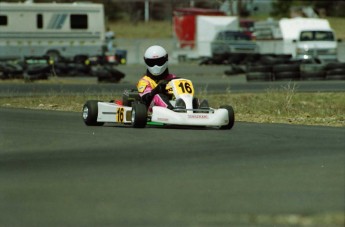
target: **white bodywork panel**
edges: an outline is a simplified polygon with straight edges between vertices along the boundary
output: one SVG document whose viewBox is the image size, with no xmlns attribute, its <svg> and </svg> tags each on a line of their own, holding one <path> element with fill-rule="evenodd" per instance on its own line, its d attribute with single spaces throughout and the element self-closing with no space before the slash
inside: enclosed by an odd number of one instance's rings
<svg viewBox="0 0 345 227">
<path fill-rule="evenodd" d="M 225 109 L 212 109 L 204 113 L 193 113 L 193 111 L 181 112 L 183 113 L 176 112 L 163 107 L 153 106 L 151 121 L 165 124 L 170 125 L 202 126 L 221 126 L 229 124 L 228 111 Z M 114 103 L 98 102 L 98 115 L 97 122 L 122 123 L 131 123 L 131 115 L 132 107 L 121 106 Z"/>
<path fill-rule="evenodd" d="M 228 111 L 226 109 L 222 109 L 212 110 L 215 112 L 203 113 L 178 113 L 163 107 L 154 106 L 153 108 L 152 121 L 171 125 L 177 125 L 200 126 L 220 126 L 227 125 L 229 121 L 228 115 Z"/>
<path fill-rule="evenodd" d="M 100 122 L 104 122 L 123 123 L 131 123 L 131 115 L 132 107 L 122 106 L 114 103 L 98 102 L 98 116 L 97 121 Z"/>
</svg>

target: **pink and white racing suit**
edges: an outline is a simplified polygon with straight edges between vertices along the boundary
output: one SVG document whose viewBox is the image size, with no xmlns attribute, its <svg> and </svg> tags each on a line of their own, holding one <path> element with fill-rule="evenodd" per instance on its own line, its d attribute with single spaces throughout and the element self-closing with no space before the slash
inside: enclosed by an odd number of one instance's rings
<svg viewBox="0 0 345 227">
<path fill-rule="evenodd" d="M 167 97 L 165 94 L 153 94 L 152 98 L 150 95 L 152 92 L 152 90 L 156 88 L 158 84 L 161 80 L 156 82 L 156 81 L 149 77 L 150 76 L 144 75 L 139 81 L 137 85 L 137 87 L 140 97 L 147 95 L 148 99 L 143 101 L 149 101 L 149 102 L 145 104 L 148 105 L 148 110 L 151 111 L 153 106 L 158 106 L 167 107 L 171 106 Z M 176 75 L 172 74 L 168 74 L 163 80 L 170 80 L 176 78 Z"/>
</svg>

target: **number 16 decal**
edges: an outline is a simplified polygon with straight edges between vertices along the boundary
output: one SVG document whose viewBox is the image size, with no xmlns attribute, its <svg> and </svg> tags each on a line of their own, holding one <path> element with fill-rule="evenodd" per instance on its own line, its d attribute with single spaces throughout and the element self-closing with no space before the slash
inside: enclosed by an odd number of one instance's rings
<svg viewBox="0 0 345 227">
<path fill-rule="evenodd" d="M 194 89 L 192 84 L 188 81 L 178 81 L 178 83 L 174 85 L 178 87 L 178 94 L 187 94 L 185 93 L 192 94 L 193 96 L 194 92 Z"/>
<path fill-rule="evenodd" d="M 124 120 L 124 108 L 118 108 L 116 116 L 116 122 L 123 122 Z"/>
</svg>

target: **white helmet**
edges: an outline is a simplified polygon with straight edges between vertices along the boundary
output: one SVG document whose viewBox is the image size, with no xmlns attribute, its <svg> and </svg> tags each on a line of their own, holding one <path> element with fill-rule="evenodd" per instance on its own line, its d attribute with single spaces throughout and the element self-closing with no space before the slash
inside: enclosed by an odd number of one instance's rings
<svg viewBox="0 0 345 227">
<path fill-rule="evenodd" d="M 145 51 L 144 58 L 144 60 L 146 64 L 147 68 L 152 75 L 157 76 L 161 75 L 167 68 L 168 66 L 168 55 L 166 51 L 163 47 L 155 45 L 150 47 Z"/>
</svg>

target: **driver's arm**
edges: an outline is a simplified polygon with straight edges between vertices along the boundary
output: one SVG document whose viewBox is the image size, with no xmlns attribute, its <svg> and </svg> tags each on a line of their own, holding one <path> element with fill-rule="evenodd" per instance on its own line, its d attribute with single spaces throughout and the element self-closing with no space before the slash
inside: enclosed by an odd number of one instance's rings
<svg viewBox="0 0 345 227">
<path fill-rule="evenodd" d="M 139 94 L 140 95 L 143 102 L 147 105 L 149 105 L 156 94 L 165 93 L 166 93 L 166 87 L 167 81 L 163 81 L 159 83 L 158 83 L 156 87 L 153 90 L 147 83 L 143 83 L 139 82 L 137 86 Z"/>
</svg>

